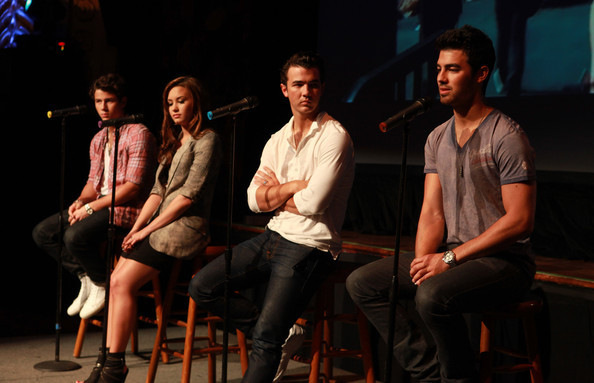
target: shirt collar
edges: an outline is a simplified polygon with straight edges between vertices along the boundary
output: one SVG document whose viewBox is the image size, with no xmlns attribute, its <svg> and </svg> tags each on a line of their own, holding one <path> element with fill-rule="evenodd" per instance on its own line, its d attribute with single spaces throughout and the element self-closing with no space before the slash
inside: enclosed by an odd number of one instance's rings
<svg viewBox="0 0 594 383">
<path fill-rule="evenodd" d="M 312 124 L 306 136 L 302 138 L 301 143 L 305 143 L 309 138 L 315 134 L 320 130 L 322 126 L 321 122 L 326 114 L 325 112 L 319 112 Z M 290 121 L 286 124 L 283 134 L 284 138 L 290 146 L 294 148 L 293 131 L 292 129 L 294 121 L 294 117 L 291 117 Z"/>
</svg>

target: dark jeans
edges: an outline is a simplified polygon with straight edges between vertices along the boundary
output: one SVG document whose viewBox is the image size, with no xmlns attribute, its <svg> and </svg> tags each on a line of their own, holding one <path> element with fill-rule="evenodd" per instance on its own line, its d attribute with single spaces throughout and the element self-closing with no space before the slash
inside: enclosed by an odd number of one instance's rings
<svg viewBox="0 0 594 383">
<path fill-rule="evenodd" d="M 516 265 L 505 257 L 486 257 L 466 262 L 428 279 L 418 286 L 413 284 L 409 273 L 410 265 L 414 255 L 410 253 L 400 256 L 398 271 L 398 300 L 394 330 L 394 358 L 419 382 L 477 382 L 476 360 L 463 313 L 478 312 L 488 307 L 518 298 L 528 290 L 532 279 L 521 264 Z M 346 287 L 351 296 L 383 338 L 387 341 L 389 312 L 389 294 L 393 271 L 394 257 L 388 257 L 363 266 L 352 273 L 347 279 Z M 413 309 L 407 309 L 406 304 L 413 305 Z"/>
<path fill-rule="evenodd" d="M 106 275 L 106 262 L 100 253 L 100 245 L 107 240 L 109 223 L 109 212 L 107 208 L 96 212 L 71 226 L 68 222 L 68 211 L 63 211 L 63 220 L 64 230 L 62 252 L 62 264 L 66 271 L 78 277 L 86 273 L 94 283 L 105 283 Z M 58 259 L 59 217 L 58 212 L 40 222 L 33 230 L 33 239 L 38 246 L 57 261 Z"/>
<path fill-rule="evenodd" d="M 282 346 L 292 326 L 302 313 L 321 284 L 334 267 L 335 262 L 329 253 L 288 241 L 277 233 L 267 230 L 263 233 L 233 248 L 229 278 L 229 290 L 233 292 L 229 298 L 229 317 L 230 325 L 244 332 L 248 338 L 252 338 L 252 349 L 249 360 L 249 366 L 241 382 L 263 382 L 270 383 L 274 377 L 279 364 Z M 205 266 L 192 280 L 189 287 L 190 296 L 201 306 L 219 316 L 224 315 L 225 254 Z M 252 287 L 267 282 L 261 306 L 236 291 Z"/>
</svg>

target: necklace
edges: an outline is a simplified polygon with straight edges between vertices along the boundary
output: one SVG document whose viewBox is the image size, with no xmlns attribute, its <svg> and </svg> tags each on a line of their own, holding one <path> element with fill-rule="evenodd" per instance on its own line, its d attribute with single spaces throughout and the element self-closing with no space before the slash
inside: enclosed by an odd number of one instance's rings
<svg viewBox="0 0 594 383">
<path fill-rule="evenodd" d="M 460 137 L 457 137 L 457 142 L 460 149 L 462 149 L 468 141 L 472 136 L 474 131 L 480 126 L 490 111 L 488 109 L 483 114 L 477 125 L 472 129 L 466 129 L 460 133 Z M 464 171 L 463 158 L 460 158 L 459 153 L 457 156 L 459 165 L 458 169 L 460 177 L 464 179 Z M 465 149 L 461 155 L 465 156 L 466 150 Z M 466 131 L 468 133 L 465 135 Z M 457 151 L 460 153 L 460 150 Z"/>
<path fill-rule="evenodd" d="M 467 141 L 469 140 L 473 133 L 482 123 L 488 114 L 488 109 L 482 116 L 478 123 L 472 128 L 467 128 L 461 131 L 458 137 L 458 133 L 457 132 L 456 136 L 458 144 L 460 147 L 464 146 Z"/>
</svg>

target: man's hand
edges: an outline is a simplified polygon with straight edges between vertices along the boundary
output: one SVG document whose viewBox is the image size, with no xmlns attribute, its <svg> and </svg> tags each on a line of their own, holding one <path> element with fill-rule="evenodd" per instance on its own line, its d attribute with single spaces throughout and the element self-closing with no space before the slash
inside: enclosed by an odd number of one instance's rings
<svg viewBox="0 0 594 383">
<path fill-rule="evenodd" d="M 84 204 L 78 199 L 75 201 L 69 206 L 68 210 L 69 222 L 72 216 L 73 216 L 74 212 L 84 206 Z"/>
<path fill-rule="evenodd" d="M 86 210 L 84 206 L 72 211 L 72 213 L 69 213 L 68 223 L 71 225 L 83 219 L 88 217 L 89 215 Z"/>
<path fill-rule="evenodd" d="M 433 253 L 415 257 L 411 264 L 410 274 L 414 284 L 419 285 L 427 279 L 443 272 L 450 268 L 442 259 L 443 253 Z"/>
<path fill-rule="evenodd" d="M 262 171 L 259 170 L 254 177 L 254 183 L 258 186 L 266 185 L 267 186 L 272 186 L 279 185 L 280 183 L 277 178 L 274 172 L 268 167 L 264 166 Z"/>
</svg>

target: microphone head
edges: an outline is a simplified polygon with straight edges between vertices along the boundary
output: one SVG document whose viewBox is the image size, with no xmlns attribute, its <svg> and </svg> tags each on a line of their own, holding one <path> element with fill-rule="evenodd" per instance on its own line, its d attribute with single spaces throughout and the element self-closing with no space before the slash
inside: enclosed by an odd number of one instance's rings
<svg viewBox="0 0 594 383">
<path fill-rule="evenodd" d="M 144 118 L 143 114 L 134 114 L 129 116 L 114 119 L 102 120 L 98 122 L 99 128 L 110 126 L 114 126 L 118 127 L 124 125 L 137 123 L 141 122 Z"/>
<path fill-rule="evenodd" d="M 432 98 L 429 96 L 425 96 L 427 97 L 423 97 L 417 100 L 423 107 L 424 111 L 426 111 L 431 107 L 432 103 Z"/>
<path fill-rule="evenodd" d="M 248 96 L 247 98 L 246 96 L 246 101 L 250 109 L 255 107 L 259 105 L 259 99 L 255 96 Z"/>
<path fill-rule="evenodd" d="M 207 117 L 209 120 L 213 120 L 213 113 L 212 111 L 208 111 L 207 113 Z"/>
<path fill-rule="evenodd" d="M 131 120 L 132 123 L 136 123 L 141 122 L 144 120 L 144 115 L 141 113 L 137 113 L 139 114 L 134 114 L 130 116 Z"/>
<path fill-rule="evenodd" d="M 47 118 L 50 119 L 54 117 L 64 117 L 74 115 L 78 115 L 87 113 L 87 109 L 88 109 L 86 105 L 78 105 L 78 106 L 67 108 L 47 111 Z"/>
</svg>

